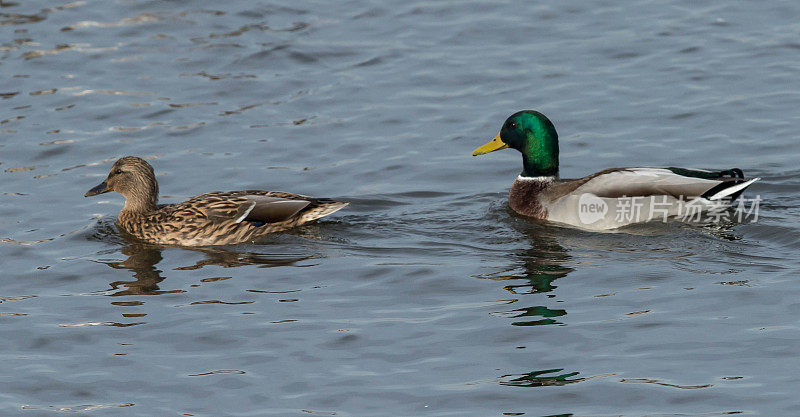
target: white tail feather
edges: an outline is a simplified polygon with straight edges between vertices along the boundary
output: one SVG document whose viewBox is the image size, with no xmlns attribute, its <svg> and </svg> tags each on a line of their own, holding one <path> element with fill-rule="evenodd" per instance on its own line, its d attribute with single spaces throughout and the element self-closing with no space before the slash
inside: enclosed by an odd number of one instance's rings
<svg viewBox="0 0 800 417">
<path fill-rule="evenodd" d="M 721 199 L 736 193 L 746 188 L 756 181 L 761 179 L 758 177 L 724 189 L 707 198 L 712 201 Z"/>
</svg>

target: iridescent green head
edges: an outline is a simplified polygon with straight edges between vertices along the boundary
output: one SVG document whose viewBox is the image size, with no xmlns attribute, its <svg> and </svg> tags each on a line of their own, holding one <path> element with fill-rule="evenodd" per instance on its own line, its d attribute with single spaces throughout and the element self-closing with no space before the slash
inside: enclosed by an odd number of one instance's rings
<svg viewBox="0 0 800 417">
<path fill-rule="evenodd" d="M 509 147 L 521 151 L 523 158 L 523 171 L 521 175 L 526 177 L 549 176 L 558 176 L 558 158 L 559 154 L 558 141 L 558 136 L 554 126 L 550 120 L 541 113 L 531 110 L 523 110 L 510 116 L 503 125 L 499 134 L 492 140 L 474 151 L 473 156 L 491 152 Z"/>
</svg>

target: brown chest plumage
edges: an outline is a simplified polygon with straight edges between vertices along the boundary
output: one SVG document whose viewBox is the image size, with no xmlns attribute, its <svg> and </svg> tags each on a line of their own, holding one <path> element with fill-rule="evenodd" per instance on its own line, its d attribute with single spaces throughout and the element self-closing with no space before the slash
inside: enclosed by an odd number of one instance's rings
<svg viewBox="0 0 800 417">
<path fill-rule="evenodd" d="M 552 180 L 538 179 L 523 179 L 519 176 L 513 183 L 509 192 L 509 206 L 518 214 L 539 219 L 546 219 L 548 214 L 547 209 L 543 206 L 540 198 L 541 194 L 552 182 Z"/>
</svg>

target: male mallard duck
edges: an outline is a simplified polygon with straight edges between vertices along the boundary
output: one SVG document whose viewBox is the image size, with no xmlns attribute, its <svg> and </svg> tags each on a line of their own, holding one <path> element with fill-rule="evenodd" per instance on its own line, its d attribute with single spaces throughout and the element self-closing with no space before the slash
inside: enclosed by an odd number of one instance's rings
<svg viewBox="0 0 800 417">
<path fill-rule="evenodd" d="M 563 180 L 558 178 L 559 159 L 558 135 L 550 120 L 538 111 L 524 110 L 511 115 L 504 123 L 499 134 L 490 141 L 473 152 L 475 156 L 510 147 L 523 153 L 523 170 L 511 187 L 509 194 L 509 205 L 516 212 L 525 216 L 558 222 L 592 230 L 614 229 L 632 223 L 685 216 L 692 214 L 691 220 L 700 220 L 699 213 L 727 206 L 758 178 L 745 180 L 742 170 L 736 168 L 720 171 L 710 171 L 697 169 L 640 167 L 632 168 L 611 168 L 579 179 Z"/>
<path fill-rule="evenodd" d="M 328 199 L 318 199 L 289 193 L 252 190 L 207 193 L 196 196 L 182 203 L 157 205 L 158 186 L 153 169 L 146 161 L 138 157 L 126 156 L 115 162 L 108 176 L 103 182 L 86 192 L 85 198 L 115 190 L 126 198 L 125 203 L 118 217 L 117 225 L 122 229 L 137 238 L 153 243 L 189 246 L 234 244 L 253 241 L 270 233 L 281 231 L 310 222 L 339 210 L 349 204 Z"/>
</svg>

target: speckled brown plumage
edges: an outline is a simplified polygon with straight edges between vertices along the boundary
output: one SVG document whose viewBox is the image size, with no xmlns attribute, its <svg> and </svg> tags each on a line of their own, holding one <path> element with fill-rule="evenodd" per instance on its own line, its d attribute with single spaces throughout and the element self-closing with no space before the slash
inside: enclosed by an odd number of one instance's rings
<svg viewBox="0 0 800 417">
<path fill-rule="evenodd" d="M 348 204 L 327 199 L 313 198 L 295 194 L 257 190 L 206 193 L 193 197 L 183 203 L 157 205 L 158 185 L 151 166 L 141 158 L 128 156 L 116 161 L 106 180 L 85 194 L 89 196 L 111 191 L 119 192 L 125 196 L 126 202 L 118 217 L 117 225 L 125 232 L 135 237 L 152 243 L 190 246 L 231 244 L 251 242 L 271 233 L 282 231 L 307 223 L 337 211 Z"/>
</svg>

